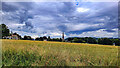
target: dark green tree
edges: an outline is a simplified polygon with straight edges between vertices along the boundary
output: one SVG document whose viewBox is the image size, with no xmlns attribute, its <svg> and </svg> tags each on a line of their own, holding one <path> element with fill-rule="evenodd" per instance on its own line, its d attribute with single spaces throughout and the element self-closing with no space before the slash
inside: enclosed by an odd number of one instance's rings
<svg viewBox="0 0 120 68">
<path fill-rule="evenodd" d="M 77 43 L 78 42 L 78 38 L 74 38 L 72 41 L 72 42 L 76 42 Z"/>
<path fill-rule="evenodd" d="M 85 43 L 85 41 L 81 38 L 75 38 L 71 41 L 73 42 L 78 43 Z"/>
<path fill-rule="evenodd" d="M 36 38 L 34 39 L 38 41 L 39 41 L 40 38 L 38 37 Z"/>
<path fill-rule="evenodd" d="M 43 37 L 40 37 L 39 41 L 43 41 L 44 40 Z"/>
<path fill-rule="evenodd" d="M 89 37 L 87 40 L 87 42 L 92 44 L 96 44 L 97 42 L 95 38 Z"/>
<path fill-rule="evenodd" d="M 48 37 L 48 41 L 51 41 L 51 39 L 49 35 Z"/>
<path fill-rule="evenodd" d="M 112 40 L 114 44 L 115 43 L 116 46 L 120 46 L 120 40 L 118 39 L 114 39 Z"/>
<path fill-rule="evenodd" d="M 99 38 L 98 40 L 98 44 L 109 45 L 113 45 L 113 41 L 111 39 L 107 38 Z"/>
<path fill-rule="evenodd" d="M 48 38 L 45 36 L 43 36 L 44 41 L 46 39 Z"/>
<path fill-rule="evenodd" d="M 26 40 L 32 40 L 34 39 L 30 37 L 32 36 L 27 36 L 25 35 L 23 39 Z"/>
<path fill-rule="evenodd" d="M 0 27 L 0 31 L 2 31 L 2 37 L 7 36 L 11 35 L 10 34 L 10 31 L 6 25 L 5 24 L 1 24 Z"/>
</svg>

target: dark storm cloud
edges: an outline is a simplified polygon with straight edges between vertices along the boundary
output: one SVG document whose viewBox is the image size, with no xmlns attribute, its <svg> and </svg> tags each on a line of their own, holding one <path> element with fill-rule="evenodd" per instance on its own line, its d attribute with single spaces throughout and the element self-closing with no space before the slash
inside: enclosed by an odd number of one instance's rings
<svg viewBox="0 0 120 68">
<path fill-rule="evenodd" d="M 67 28 L 67 26 L 65 25 L 61 25 L 57 26 L 58 29 L 63 32 L 66 32 Z"/>
<path fill-rule="evenodd" d="M 8 12 L 13 12 L 20 9 L 30 10 L 34 7 L 30 4 L 34 4 L 35 3 L 29 2 L 30 3 L 20 2 L 15 2 L 17 3 L 11 2 L 2 2 L 2 10 Z"/>
<path fill-rule="evenodd" d="M 30 21 L 28 24 L 27 20 L 28 22 L 28 19 L 32 19 L 34 17 L 32 15 L 27 12 L 30 10 L 32 10 L 32 5 L 30 4 L 34 4 L 30 2 L 30 3 L 19 2 L 15 3 L 11 2 L 13 3 L 3 2 L 2 4 L 2 8 L 3 12 L 7 12 L 6 13 L 8 12 L 9 13 L 9 17 L 8 18 L 6 17 L 2 17 L 4 18 L 11 21 L 15 21 L 20 24 L 26 24 L 23 26 L 18 26 L 18 29 L 17 30 L 23 30 L 23 32 L 25 27 L 26 31 L 28 31 L 34 27 L 32 25 Z M 10 23 L 10 22 L 6 22 L 9 23 Z M 11 23 L 11 24 L 12 24 L 13 23 Z M 21 28 L 22 28 L 23 29 L 21 29 Z"/>
<path fill-rule="evenodd" d="M 33 29 L 33 25 L 29 22 L 25 22 L 25 25 L 26 27 L 31 29 L 32 27 Z"/>
<path fill-rule="evenodd" d="M 17 6 L 10 5 L 3 2 L 2 5 L 2 11 L 10 12 L 11 11 L 15 11 L 19 9 Z"/>
<path fill-rule="evenodd" d="M 67 14 L 71 13 L 75 10 L 75 6 L 73 6 L 73 3 L 69 2 L 65 2 L 64 1 L 63 6 L 62 8 L 58 8 L 58 13 Z M 68 6 L 69 6 L 69 7 L 68 8 Z"/>
<path fill-rule="evenodd" d="M 104 31 L 111 32 L 117 32 L 114 30 L 106 30 Z"/>
<path fill-rule="evenodd" d="M 68 32 L 68 34 L 74 33 L 72 34 L 76 33 L 74 34 L 80 34 L 84 32 L 93 31 L 100 30 L 98 29 L 103 29 L 103 27 L 90 27 L 82 30 L 72 31 Z"/>
</svg>

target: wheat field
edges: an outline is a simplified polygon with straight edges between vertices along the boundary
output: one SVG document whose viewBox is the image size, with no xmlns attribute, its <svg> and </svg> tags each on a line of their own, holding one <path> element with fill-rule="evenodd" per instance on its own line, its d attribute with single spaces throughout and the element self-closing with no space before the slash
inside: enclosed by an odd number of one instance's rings
<svg viewBox="0 0 120 68">
<path fill-rule="evenodd" d="M 117 66 L 118 64 L 118 47 L 116 46 L 104 45 L 92 44 L 76 43 L 58 42 L 42 41 L 38 41 L 20 40 L 2 40 L 2 65 L 7 66 Z"/>
</svg>

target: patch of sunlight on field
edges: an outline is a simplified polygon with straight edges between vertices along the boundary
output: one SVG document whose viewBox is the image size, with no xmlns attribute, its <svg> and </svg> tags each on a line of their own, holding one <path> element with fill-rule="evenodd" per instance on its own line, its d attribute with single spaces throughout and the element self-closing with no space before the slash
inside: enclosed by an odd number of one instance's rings
<svg viewBox="0 0 120 68">
<path fill-rule="evenodd" d="M 57 42 L 41 41 L 37 41 L 19 40 L 2 40 L 2 63 L 3 61 L 2 65 L 9 66 L 17 65 L 18 66 L 30 66 L 28 65 L 37 66 L 117 66 L 118 60 L 118 47 L 116 46 L 103 45 L 93 44 L 74 43 L 61 42 Z"/>
</svg>

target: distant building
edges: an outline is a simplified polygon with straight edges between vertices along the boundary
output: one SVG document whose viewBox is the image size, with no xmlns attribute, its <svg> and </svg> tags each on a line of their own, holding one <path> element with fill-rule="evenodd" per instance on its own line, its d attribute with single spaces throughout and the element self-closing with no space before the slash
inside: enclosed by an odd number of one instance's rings
<svg viewBox="0 0 120 68">
<path fill-rule="evenodd" d="M 12 37 L 11 35 L 12 39 L 17 40 L 21 39 L 16 35 L 12 35 Z"/>
<path fill-rule="evenodd" d="M 20 38 L 20 36 L 16 33 L 15 33 L 10 36 L 4 36 L 3 39 L 10 39 L 19 40 Z"/>
<path fill-rule="evenodd" d="M 3 39 L 12 39 L 12 37 L 10 36 L 4 36 Z"/>
</svg>

